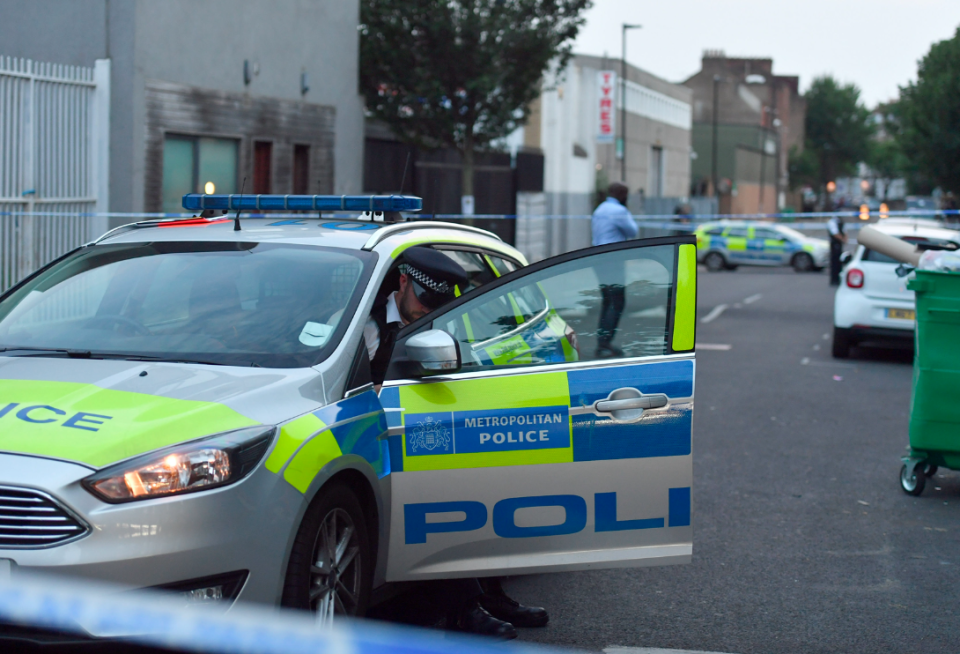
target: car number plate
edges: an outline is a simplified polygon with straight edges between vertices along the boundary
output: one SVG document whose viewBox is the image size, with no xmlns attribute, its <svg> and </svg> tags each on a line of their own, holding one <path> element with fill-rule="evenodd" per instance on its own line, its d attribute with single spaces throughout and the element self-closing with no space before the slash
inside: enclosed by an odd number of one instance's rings
<svg viewBox="0 0 960 654">
<path fill-rule="evenodd" d="M 890 319 L 915 320 L 915 310 L 911 309 L 902 309 L 888 308 L 886 311 L 886 317 Z"/>
</svg>

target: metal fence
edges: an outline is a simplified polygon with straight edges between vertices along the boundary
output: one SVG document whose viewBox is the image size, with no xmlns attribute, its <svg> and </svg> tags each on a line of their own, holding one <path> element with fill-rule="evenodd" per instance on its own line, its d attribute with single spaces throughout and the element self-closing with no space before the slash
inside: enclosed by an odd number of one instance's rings
<svg viewBox="0 0 960 654">
<path fill-rule="evenodd" d="M 0 291 L 7 288 L 34 270 L 67 251 L 105 231 L 107 218 L 82 216 L 91 213 L 105 213 L 108 209 L 110 60 L 98 60 L 94 67 L 69 66 L 0 56 Z"/>
</svg>

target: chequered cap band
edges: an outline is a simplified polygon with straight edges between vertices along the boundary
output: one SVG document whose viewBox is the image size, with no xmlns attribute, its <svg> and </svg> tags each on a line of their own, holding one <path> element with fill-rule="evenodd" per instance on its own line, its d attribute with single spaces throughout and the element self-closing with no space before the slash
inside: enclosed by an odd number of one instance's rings
<svg viewBox="0 0 960 654">
<path fill-rule="evenodd" d="M 414 278 L 420 284 L 433 292 L 445 295 L 452 293 L 451 287 L 446 281 L 438 282 L 433 279 L 418 269 L 411 265 L 407 264 L 401 264 L 398 268 L 401 274 L 406 274 Z"/>
</svg>

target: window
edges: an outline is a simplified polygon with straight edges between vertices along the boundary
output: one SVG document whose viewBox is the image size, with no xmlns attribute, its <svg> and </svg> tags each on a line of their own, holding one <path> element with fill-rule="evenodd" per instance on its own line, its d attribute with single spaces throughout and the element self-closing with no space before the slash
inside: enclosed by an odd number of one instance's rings
<svg viewBox="0 0 960 654">
<path fill-rule="evenodd" d="M 310 145 L 294 145 L 293 173 L 293 194 L 297 194 L 302 195 L 309 194 L 309 173 Z"/>
<path fill-rule="evenodd" d="M 778 241 L 788 240 L 785 235 L 774 230 L 761 228 L 757 228 L 755 231 L 755 239 L 768 239 Z"/>
<path fill-rule="evenodd" d="M 674 246 L 666 245 L 614 251 L 578 259 L 543 269 L 484 293 L 437 318 L 432 327 L 451 333 L 460 343 L 464 372 L 514 365 L 538 365 L 608 358 L 612 355 L 630 357 L 661 355 L 667 351 L 668 311 L 672 295 Z"/>
<path fill-rule="evenodd" d="M 664 193 L 664 156 L 663 147 L 651 147 L 650 172 L 650 197 L 662 197 Z"/>
<path fill-rule="evenodd" d="M 256 141 L 254 144 L 254 156 L 253 185 L 252 192 L 255 194 L 270 194 L 272 191 L 272 180 L 271 176 L 272 168 L 272 143 L 265 141 Z"/>
<path fill-rule="evenodd" d="M 452 259 L 462 267 L 467 274 L 468 280 L 468 285 L 466 289 L 460 289 L 462 293 L 466 293 L 491 281 L 495 278 L 484 260 L 482 255 L 472 252 L 442 249 L 437 248 L 444 254 Z"/>
<path fill-rule="evenodd" d="M 236 140 L 205 137 L 167 135 L 164 142 L 162 197 L 162 210 L 167 213 L 182 213 L 182 196 L 188 193 L 206 192 L 215 193 L 237 193 L 237 156 L 238 146 Z"/>
<path fill-rule="evenodd" d="M 520 267 L 514 262 L 495 255 L 486 255 L 489 261 L 495 270 L 498 277 L 518 269 Z"/>
<path fill-rule="evenodd" d="M 720 236 L 723 234 L 724 228 L 723 226 L 715 226 L 707 229 L 705 233 L 712 236 Z"/>
<path fill-rule="evenodd" d="M 729 238 L 748 238 L 748 229 L 745 227 L 731 227 L 726 230 L 725 236 Z"/>
</svg>

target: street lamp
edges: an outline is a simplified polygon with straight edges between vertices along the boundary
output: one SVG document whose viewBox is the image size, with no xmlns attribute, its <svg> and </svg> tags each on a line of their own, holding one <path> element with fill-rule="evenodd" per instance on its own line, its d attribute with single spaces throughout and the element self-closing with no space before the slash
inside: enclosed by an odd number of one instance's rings
<svg viewBox="0 0 960 654">
<path fill-rule="evenodd" d="M 621 174 L 621 181 L 626 185 L 626 77 L 626 34 L 628 29 L 641 29 L 643 25 L 635 24 L 628 24 L 624 23 L 622 26 L 622 48 L 621 71 Z"/>
<path fill-rule="evenodd" d="M 713 196 L 719 200 L 718 181 L 718 95 L 719 84 L 722 80 L 721 75 L 713 75 L 713 81 L 712 140 L 712 176 Z"/>
</svg>

